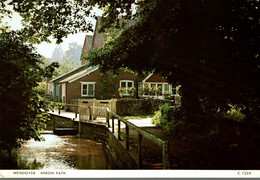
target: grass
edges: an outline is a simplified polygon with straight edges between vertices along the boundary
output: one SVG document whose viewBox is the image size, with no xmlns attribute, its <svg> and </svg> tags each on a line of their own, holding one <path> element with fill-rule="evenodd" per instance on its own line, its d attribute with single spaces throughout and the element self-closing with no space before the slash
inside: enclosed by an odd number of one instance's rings
<svg viewBox="0 0 260 180">
<path fill-rule="evenodd" d="M 148 114 L 144 115 L 138 115 L 128 116 L 124 116 L 123 115 L 124 119 L 128 120 L 131 119 L 140 119 L 151 118 L 155 115 L 153 114 Z"/>
</svg>

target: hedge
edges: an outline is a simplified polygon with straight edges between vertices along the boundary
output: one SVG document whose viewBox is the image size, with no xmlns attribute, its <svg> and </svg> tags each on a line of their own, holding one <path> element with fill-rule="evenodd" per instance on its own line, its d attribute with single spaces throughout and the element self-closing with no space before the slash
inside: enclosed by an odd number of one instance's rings
<svg viewBox="0 0 260 180">
<path fill-rule="evenodd" d="M 152 114 L 156 111 L 158 111 L 160 106 L 166 103 L 171 103 L 171 101 L 170 100 L 152 99 L 151 98 L 147 99 L 133 99 L 127 98 L 129 99 L 124 98 L 122 99 L 118 99 L 116 103 L 117 114 L 124 116 L 129 115 L 137 115 Z"/>
</svg>

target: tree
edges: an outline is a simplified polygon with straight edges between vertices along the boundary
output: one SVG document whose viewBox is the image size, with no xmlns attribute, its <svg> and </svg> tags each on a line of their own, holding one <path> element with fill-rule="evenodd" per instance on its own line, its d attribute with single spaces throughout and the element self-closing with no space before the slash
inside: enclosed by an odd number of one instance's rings
<svg viewBox="0 0 260 180">
<path fill-rule="evenodd" d="M 44 76 L 50 76 L 57 67 L 57 63 L 54 63 L 44 69 L 40 67 L 41 63 L 41 59 L 40 55 L 36 54 L 32 46 L 25 44 L 21 38 L 13 31 L 8 32 L 6 29 L 1 29 L 0 36 L 0 60 L 1 58 L 0 67 L 0 109 L 1 113 L 0 120 L 0 145 L 1 149 L 6 150 L 10 153 L 12 149 L 18 147 L 22 141 L 31 139 L 40 140 L 40 133 L 44 127 L 44 123 L 49 117 L 46 111 L 46 105 L 39 95 L 36 88 L 39 82 L 41 82 Z"/>
<path fill-rule="evenodd" d="M 73 70 L 79 67 L 80 65 L 81 64 L 74 62 L 76 61 L 69 62 L 69 60 L 65 59 L 66 60 L 59 62 L 61 61 L 57 62 L 55 62 L 59 64 L 59 68 L 54 72 L 53 76 L 54 77 L 52 78 L 57 77 Z"/>
<path fill-rule="evenodd" d="M 138 72 L 155 70 L 153 71 L 164 76 L 172 83 L 182 84 L 182 104 L 188 121 L 187 124 L 196 124 L 202 126 L 202 132 L 207 132 L 213 118 L 220 112 L 225 112 L 229 108 L 228 104 L 234 104 L 243 108 L 247 116 L 247 121 L 259 121 L 260 89 L 259 83 L 260 66 L 259 56 L 260 52 L 258 48 L 260 44 L 259 5 L 259 1 L 246 1 L 208 0 L 204 1 L 178 0 L 173 1 L 151 0 L 140 4 L 141 10 L 135 25 L 127 29 L 116 39 L 103 49 L 97 49 L 88 53 L 88 59 L 93 66 L 99 64 L 102 70 L 117 69 L 121 67 L 127 67 Z M 103 20 L 107 20 L 113 17 L 117 17 L 117 14 L 113 12 L 111 7 L 111 12 Z M 111 25 L 105 22 L 100 30 L 104 30 Z"/>
<path fill-rule="evenodd" d="M 69 50 L 67 50 L 63 56 L 63 59 L 68 60 L 70 62 L 76 62 L 76 63 L 80 62 L 81 54 L 82 50 L 81 46 L 76 43 L 78 42 L 73 42 L 75 43 L 70 43 L 69 46 Z"/>
<path fill-rule="evenodd" d="M 61 45 L 57 45 L 59 46 L 56 46 L 53 52 L 51 59 L 53 61 L 63 61 L 63 50 Z"/>
</svg>

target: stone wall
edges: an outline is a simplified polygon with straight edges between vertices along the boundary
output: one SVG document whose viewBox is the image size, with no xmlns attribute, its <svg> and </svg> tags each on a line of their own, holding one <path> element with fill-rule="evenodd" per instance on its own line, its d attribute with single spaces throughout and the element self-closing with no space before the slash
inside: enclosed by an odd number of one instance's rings
<svg viewBox="0 0 260 180">
<path fill-rule="evenodd" d="M 118 141 L 118 140 L 112 132 L 108 129 L 108 139 L 107 143 L 108 147 L 109 148 L 115 162 L 120 168 L 121 169 L 138 169 L 138 163 L 137 165 L 138 160 L 137 157 L 139 156 L 136 154 L 130 153 L 126 150 L 125 145 L 122 141 Z"/>
</svg>

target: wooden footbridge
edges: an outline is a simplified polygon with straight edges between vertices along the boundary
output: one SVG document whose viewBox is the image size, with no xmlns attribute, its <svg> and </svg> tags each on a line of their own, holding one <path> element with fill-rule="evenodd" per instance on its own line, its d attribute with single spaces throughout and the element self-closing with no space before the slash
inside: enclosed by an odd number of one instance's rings
<svg viewBox="0 0 260 180">
<path fill-rule="evenodd" d="M 65 132 L 73 134 L 82 134 L 82 123 L 87 122 L 101 122 L 106 125 L 110 132 L 113 133 L 117 140 L 121 142 L 123 141 L 122 134 L 121 136 L 122 130 L 122 122 L 125 130 L 124 146 L 127 152 L 130 150 L 129 135 L 129 129 L 135 131 L 138 135 L 138 161 L 137 163 L 140 170 L 143 166 L 143 149 L 144 143 L 143 138 L 147 139 L 158 145 L 158 146 L 162 148 L 162 153 L 163 169 L 170 169 L 169 150 L 168 141 L 165 141 L 157 137 L 151 133 L 126 120 L 121 116 L 111 111 L 108 107 L 104 107 L 86 106 L 82 104 L 80 106 L 76 105 L 67 105 L 70 106 L 74 106 L 75 112 L 68 112 L 60 110 L 49 113 L 54 114 L 62 117 L 71 119 L 73 121 L 78 121 L 78 128 L 55 128 L 55 121 L 54 124 L 54 134 L 62 134 Z"/>
</svg>

